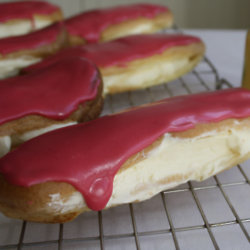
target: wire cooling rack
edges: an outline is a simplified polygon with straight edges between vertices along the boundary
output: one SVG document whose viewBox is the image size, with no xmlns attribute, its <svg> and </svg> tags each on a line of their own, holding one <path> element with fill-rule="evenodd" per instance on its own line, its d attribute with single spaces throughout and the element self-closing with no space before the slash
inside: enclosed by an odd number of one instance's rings
<svg viewBox="0 0 250 250">
<path fill-rule="evenodd" d="M 250 249 L 250 235 L 250 161 L 231 169 L 200 183 L 192 181 L 173 189 L 162 192 L 148 201 L 120 206 L 99 212 L 89 212 L 81 215 L 73 221 L 68 223 L 51 225 L 25 222 L 10 219 L 0 215 L 0 249 L 28 249 L 64 250 L 93 249 L 121 249 L 125 250 L 138 249 L 147 250 L 158 249 L 204 249 Z M 217 88 L 228 88 L 233 86 L 226 80 L 219 80 L 216 69 L 206 56 L 196 69 L 177 80 L 170 83 L 139 91 L 125 93 L 106 97 L 103 115 L 119 111 L 125 108 L 146 103 L 173 96 L 213 90 Z"/>
</svg>

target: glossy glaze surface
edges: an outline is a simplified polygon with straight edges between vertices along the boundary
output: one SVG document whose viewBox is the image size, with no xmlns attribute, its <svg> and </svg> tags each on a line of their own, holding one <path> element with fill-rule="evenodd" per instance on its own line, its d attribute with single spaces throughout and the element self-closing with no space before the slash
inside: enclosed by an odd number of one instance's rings
<svg viewBox="0 0 250 250">
<path fill-rule="evenodd" d="M 85 40 L 89 43 L 98 42 L 100 39 L 101 34 L 104 29 L 112 25 L 120 23 L 124 21 L 131 20 L 135 19 L 139 17 L 153 18 L 160 13 L 167 12 L 168 8 L 164 6 L 155 5 L 151 4 L 136 4 L 132 5 L 128 5 L 111 8 L 105 9 L 94 10 L 86 12 L 68 19 L 65 22 L 67 29 L 71 35 L 79 36 Z"/>
<path fill-rule="evenodd" d="M 100 79 L 96 67 L 90 62 L 88 60 L 77 57 L 73 57 L 61 61 L 47 68 L 39 70 L 27 75 L 15 77 L 0 81 L 0 125 L 10 121 L 30 115 L 39 115 L 56 120 L 62 120 L 66 118 L 78 108 L 79 104 L 84 104 L 84 102 L 95 98 L 100 83 Z"/>
<path fill-rule="evenodd" d="M 242 89 L 231 89 L 228 90 L 165 99 L 147 106 L 138 107 L 123 113 L 107 116 L 101 118 L 90 122 L 57 130 L 43 135 L 27 142 L 1 159 L 0 160 L 0 172 L 9 182 L 13 184 L 27 187 L 32 185 L 49 181 L 64 182 L 71 184 L 82 193 L 88 206 L 92 209 L 97 210 L 103 209 L 109 200 L 113 189 L 113 182 L 115 175 L 125 161 L 130 157 L 148 146 L 165 133 L 183 131 L 193 128 L 196 124 L 216 122 L 230 118 L 244 118 L 250 116 L 250 91 Z"/>
<path fill-rule="evenodd" d="M 60 10 L 58 7 L 49 3 L 41 1 L 19 1 L 15 2 L 12 2 L 0 3 L 0 23 L 8 21 L 14 19 L 28 19 L 33 20 L 33 15 L 37 14 L 38 15 L 46 15 L 51 14 L 56 11 Z"/>
<path fill-rule="evenodd" d="M 17 36 L 0 39 L 0 55 L 4 55 L 15 52 L 19 51 L 28 50 L 32 50 L 37 49 L 43 46 L 49 45 L 56 41 L 57 38 L 59 34 L 63 31 L 64 27 L 62 23 L 57 23 L 37 31 L 24 35 Z"/>
<path fill-rule="evenodd" d="M 158 34 L 153 35 L 135 35 L 122 38 L 112 41 L 104 43 L 98 44 L 91 44 L 79 47 L 72 48 L 63 50 L 54 55 L 49 57 L 45 59 L 41 62 L 37 64 L 31 66 L 24 70 L 24 72 L 28 72 L 38 68 L 46 67 L 55 62 L 60 60 L 65 57 L 73 55 L 78 55 L 87 58 L 92 61 L 99 67 L 104 67 L 115 66 L 126 67 L 126 64 L 134 60 L 148 57 L 162 53 L 169 48 L 180 46 L 185 46 L 194 43 L 199 43 L 202 41 L 198 38 L 193 36 L 185 35 L 176 35 Z"/>
</svg>

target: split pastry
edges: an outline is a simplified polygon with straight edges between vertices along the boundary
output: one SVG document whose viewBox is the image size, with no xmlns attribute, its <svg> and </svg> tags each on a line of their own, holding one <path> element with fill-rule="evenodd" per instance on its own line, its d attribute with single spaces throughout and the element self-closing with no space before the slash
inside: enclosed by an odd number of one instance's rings
<svg viewBox="0 0 250 250">
<path fill-rule="evenodd" d="M 43 58 L 47 56 L 51 55 L 56 52 L 62 48 L 67 46 L 68 42 L 67 34 L 64 27 L 62 23 L 58 23 L 37 31 L 26 35 L 18 36 L 0 39 L 0 79 L 17 74 L 20 69 L 28 66 L 34 63 L 39 62 Z"/>
<path fill-rule="evenodd" d="M 58 60 L 73 55 L 80 55 L 93 61 L 98 67 L 102 75 L 104 83 L 104 95 L 139 89 L 144 88 L 171 81 L 192 70 L 200 61 L 203 57 L 205 50 L 205 46 L 199 38 L 193 36 L 177 34 L 172 35 L 166 34 L 156 34 L 152 35 L 135 35 L 122 38 L 108 42 L 99 44 L 92 44 L 63 50 L 39 63 L 31 66 L 23 71 L 27 73 L 37 68 L 45 67 Z"/>
<path fill-rule="evenodd" d="M 0 81 L 0 157 L 7 153 L 11 148 L 29 139 L 46 132 L 54 129 L 74 124 L 80 121 L 87 121 L 96 118 L 101 111 L 102 105 L 102 84 L 100 76 L 95 66 L 87 60 L 77 57 L 73 57 L 61 61 L 47 68 L 35 71 L 28 75 L 15 77 Z"/>
<path fill-rule="evenodd" d="M 0 3 L 0 38 L 4 38 L 10 36 L 23 35 L 31 32 L 45 27 L 55 22 L 62 20 L 63 16 L 61 11 L 59 7 L 46 2 L 40 1 L 22 1 L 14 2 L 10 2 Z"/>
<path fill-rule="evenodd" d="M 0 210 L 6 215 L 10 217 L 39 222 L 65 222 L 72 219 L 84 211 L 91 210 L 98 210 L 126 203 L 145 200 L 162 191 L 191 180 L 201 181 L 250 158 L 250 91 L 242 89 L 231 89 L 207 93 L 170 98 L 112 115 L 107 116 L 85 123 L 71 126 L 50 132 L 26 142 L 16 149 L 0 159 Z"/>
<path fill-rule="evenodd" d="M 72 46 L 88 43 L 92 43 L 108 41 L 116 38 L 133 34 L 152 33 L 172 26 L 173 20 L 172 14 L 168 8 L 164 6 L 149 4 L 135 4 L 131 5 L 128 5 L 104 9 L 92 10 L 78 15 L 65 20 L 65 24 L 70 36 L 70 41 Z"/>
</svg>

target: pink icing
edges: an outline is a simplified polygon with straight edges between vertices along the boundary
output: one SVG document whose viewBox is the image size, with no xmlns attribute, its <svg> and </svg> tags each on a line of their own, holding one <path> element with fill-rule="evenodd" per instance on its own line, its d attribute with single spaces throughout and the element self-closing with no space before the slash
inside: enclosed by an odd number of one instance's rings
<svg viewBox="0 0 250 250">
<path fill-rule="evenodd" d="M 40 47 L 48 45 L 56 41 L 57 38 L 60 33 L 64 28 L 63 24 L 61 23 L 57 23 L 43 29 L 24 35 L 17 36 L 0 39 L 0 54 L 5 55 L 14 52 L 25 50 L 29 50 L 36 49 Z"/>
<path fill-rule="evenodd" d="M 15 19 L 28 19 L 33 20 L 33 15 L 37 14 L 38 15 L 47 15 L 60 10 L 59 7 L 56 6 L 46 2 L 40 1 L 19 1 L 17 2 L 12 2 L 0 3 L 0 22 L 4 22 Z"/>
<path fill-rule="evenodd" d="M 105 207 L 111 196 L 113 188 L 113 181 L 117 172 L 125 161 L 130 157 L 148 146 L 165 133 L 183 131 L 194 128 L 196 124 L 218 122 L 230 118 L 244 118 L 250 116 L 250 91 L 242 89 L 231 89 L 216 92 L 177 97 L 163 100 L 148 106 L 139 107 L 129 111 L 118 114 L 103 117 L 99 119 L 86 123 L 68 127 L 53 131 L 33 139 L 25 143 L 15 150 L 11 152 L 0 160 L 0 172 L 7 181 L 15 185 L 27 187 L 40 183 L 49 181 L 64 182 L 72 184 L 84 197 L 87 204 L 91 209 L 99 210 Z"/>
<path fill-rule="evenodd" d="M 180 35 L 157 34 L 153 35 L 135 35 L 122 38 L 112 41 L 104 43 L 98 44 L 91 44 L 79 47 L 65 49 L 52 56 L 49 57 L 37 64 L 35 64 L 22 71 L 27 73 L 40 68 L 46 67 L 63 58 L 74 55 L 78 55 L 87 58 L 95 63 L 98 67 L 119 66 L 125 66 L 129 62 L 136 59 L 140 59 L 163 53 L 166 49 L 178 46 L 183 46 L 188 45 L 194 43 L 198 43 L 202 41 L 198 38 L 193 36 L 185 35 Z"/>
<path fill-rule="evenodd" d="M 38 70 L 28 75 L 15 77 L 0 81 L 0 125 L 13 120 L 29 115 L 39 115 L 56 120 L 62 120 L 66 118 L 78 108 L 79 104 L 84 104 L 84 102 L 95 98 L 100 81 L 100 80 L 97 70 L 93 64 L 87 60 L 77 57 L 71 57 L 63 60 L 53 65 L 49 68 Z"/>
<path fill-rule="evenodd" d="M 167 7 L 163 6 L 156 5 L 150 4 L 136 4 L 132 5 L 128 5 L 111 8 L 100 10 L 92 10 L 70 18 L 65 21 L 65 24 L 69 33 L 72 35 L 81 37 L 90 43 L 94 43 L 99 41 L 102 31 L 111 25 L 117 24 L 127 20 L 132 20 L 140 17 L 153 18 L 159 14 L 165 12 L 169 11 Z"/>
</svg>

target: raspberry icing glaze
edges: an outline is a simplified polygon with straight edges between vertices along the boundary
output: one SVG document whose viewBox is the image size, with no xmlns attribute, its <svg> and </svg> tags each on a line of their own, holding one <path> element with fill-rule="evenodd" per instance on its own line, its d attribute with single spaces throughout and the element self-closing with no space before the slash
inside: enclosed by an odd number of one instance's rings
<svg viewBox="0 0 250 250">
<path fill-rule="evenodd" d="M 55 42 L 58 36 L 64 29 L 64 27 L 62 23 L 56 23 L 40 30 L 24 35 L 17 36 L 0 39 L 0 54 L 4 55 L 18 51 L 25 50 L 37 49 L 40 47 L 52 44 L 54 42 Z"/>
<path fill-rule="evenodd" d="M 47 15 L 60 10 L 59 7 L 56 6 L 46 2 L 40 1 L 20 1 L 16 2 L 12 2 L 0 3 L 0 23 L 15 19 L 28 19 L 33 20 L 33 15 L 37 14 L 38 15 Z"/>
<path fill-rule="evenodd" d="M 43 183 L 49 181 L 64 182 L 72 184 L 83 196 L 90 209 L 99 210 L 105 207 L 111 196 L 113 188 L 113 182 L 115 175 L 125 161 L 130 157 L 148 146 L 165 133 L 183 131 L 194 128 L 196 124 L 205 123 L 218 122 L 230 118 L 244 118 L 250 116 L 250 91 L 242 89 L 230 89 L 209 93 L 205 93 L 171 98 L 160 101 L 147 106 L 138 107 L 126 112 L 103 117 L 96 120 L 85 123 L 56 130 L 35 138 L 23 144 L 18 148 L 0 159 L 0 172 L 8 182 L 18 186 L 28 187 L 39 183 Z"/>
<path fill-rule="evenodd" d="M 49 68 L 38 70 L 30 74 L 11 78 L 0 81 L 0 125 L 13 120 L 29 115 L 39 115 L 56 120 L 62 120 L 66 118 L 78 108 L 79 104 L 83 103 L 96 97 L 100 80 L 96 67 L 90 61 L 78 57 L 79 58 L 71 58 L 63 60 L 53 65 Z"/>
<path fill-rule="evenodd" d="M 127 5 L 99 10 L 92 10 L 78 15 L 70 18 L 65 21 L 65 24 L 69 33 L 72 35 L 81 37 L 89 43 L 94 43 L 100 41 L 101 32 L 108 27 L 112 25 L 120 23 L 128 20 L 132 20 L 141 17 L 149 18 L 153 18 L 161 13 L 169 11 L 167 7 L 163 6 L 156 5 L 150 4 L 135 4 L 133 5 Z"/>
<path fill-rule="evenodd" d="M 194 43 L 201 43 L 200 39 L 196 37 L 187 35 L 181 35 L 157 34 L 152 35 L 135 35 L 122 38 L 108 42 L 104 43 L 96 44 L 90 44 L 83 46 L 72 48 L 64 49 L 40 62 L 29 67 L 23 70 L 23 72 L 28 72 L 36 69 L 45 67 L 68 56 L 77 55 L 87 58 L 95 63 L 99 67 L 118 66 L 125 67 L 127 63 L 134 60 L 149 57 L 154 55 L 163 53 L 166 49 L 171 48 L 177 46 L 185 46 Z"/>
</svg>

